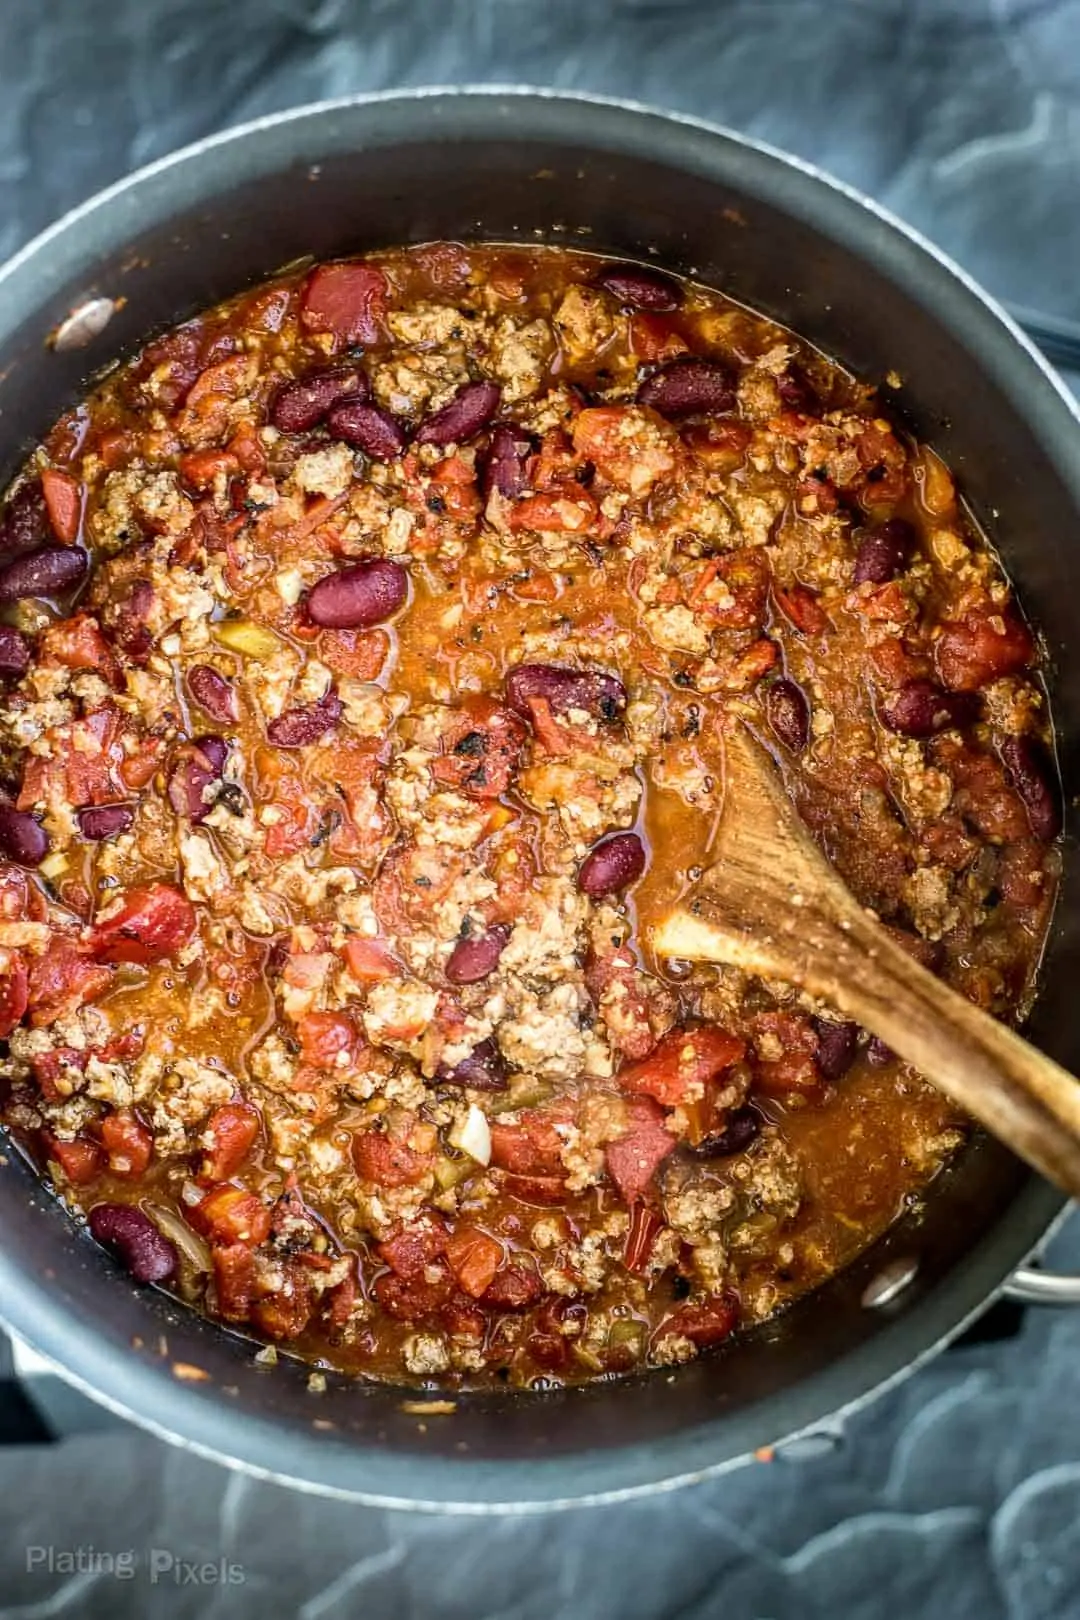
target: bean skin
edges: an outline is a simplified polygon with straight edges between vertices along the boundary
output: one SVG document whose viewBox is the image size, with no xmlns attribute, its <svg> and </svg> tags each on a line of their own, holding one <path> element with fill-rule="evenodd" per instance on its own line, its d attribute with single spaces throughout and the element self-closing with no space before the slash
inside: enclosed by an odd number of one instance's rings
<svg viewBox="0 0 1080 1620">
<path fill-rule="evenodd" d="M 482 981 L 495 970 L 510 935 L 510 928 L 503 924 L 494 924 L 482 934 L 474 934 L 458 940 L 445 966 L 445 976 L 452 984 L 472 984 Z"/>
<path fill-rule="evenodd" d="M 40 479 L 26 479 L 0 513 L 0 556 L 9 559 L 40 547 L 49 537 L 51 532 Z"/>
<path fill-rule="evenodd" d="M 856 1057 L 858 1046 L 858 1026 L 850 1021 L 839 1022 L 815 1017 L 812 1021 L 818 1037 L 817 1067 L 825 1079 L 835 1082 L 848 1072 Z"/>
<path fill-rule="evenodd" d="M 638 402 L 654 409 L 664 416 L 678 417 L 700 413 L 719 414 L 732 410 L 736 402 L 736 393 L 730 370 L 720 363 L 691 356 L 675 359 L 661 366 L 642 382 L 637 391 Z"/>
<path fill-rule="evenodd" d="M 311 589 L 306 600 L 307 613 L 313 623 L 324 628 L 367 628 L 389 620 L 404 605 L 408 590 L 408 574 L 402 565 L 384 558 L 368 558 L 326 576 Z"/>
<path fill-rule="evenodd" d="M 134 809 L 130 806 L 118 804 L 89 807 L 79 810 L 76 818 L 83 837 L 92 842 L 104 841 L 128 831 L 133 824 L 135 816 Z"/>
<path fill-rule="evenodd" d="M 734 1110 L 728 1115 L 725 1125 L 720 1131 L 709 1134 L 690 1149 L 696 1157 L 711 1158 L 731 1157 L 746 1150 L 760 1134 L 762 1122 L 761 1117 L 753 1107 L 745 1106 Z"/>
<path fill-rule="evenodd" d="M 279 431 L 291 433 L 305 432 L 315 427 L 335 405 L 347 398 L 358 403 L 366 403 L 370 396 L 370 388 L 366 377 L 359 367 L 332 367 L 310 373 L 280 388 L 270 405 L 269 420 Z"/>
<path fill-rule="evenodd" d="M 465 443 L 487 426 L 498 410 L 501 398 L 501 387 L 492 381 L 465 383 L 449 402 L 427 417 L 421 424 L 415 436 L 417 443 L 438 446 Z"/>
<path fill-rule="evenodd" d="M 439 1067 L 434 1076 L 436 1084 L 465 1087 L 483 1091 L 501 1091 L 506 1089 L 507 1073 L 505 1061 L 495 1041 L 489 1037 L 477 1045 L 469 1055 L 453 1068 Z"/>
<path fill-rule="evenodd" d="M 644 871 L 646 863 L 645 847 L 638 835 L 632 832 L 613 834 L 597 843 L 581 863 L 577 879 L 579 889 L 591 898 L 598 899 L 620 892 L 638 880 Z"/>
<path fill-rule="evenodd" d="M 178 764 L 171 776 L 168 786 L 168 797 L 177 814 L 189 818 L 194 825 L 202 824 L 213 807 L 206 797 L 206 790 L 220 779 L 228 752 L 224 739 L 213 735 L 195 740 L 191 751 Z"/>
<path fill-rule="evenodd" d="M 1046 751 L 1036 739 L 1028 736 L 1010 736 L 1001 743 L 999 752 L 1011 783 L 1024 804 L 1032 832 L 1040 841 L 1050 842 L 1060 834 L 1062 824 L 1061 802 L 1052 763 Z"/>
<path fill-rule="evenodd" d="M 654 313 L 666 313 L 678 308 L 683 300 L 682 288 L 677 280 L 658 270 L 631 263 L 618 263 L 605 266 L 596 277 L 597 283 L 624 304 L 634 309 Z"/>
<path fill-rule="evenodd" d="M 188 676 L 188 684 L 193 698 L 212 718 L 223 725 L 237 720 L 236 694 L 230 682 L 213 667 L 206 665 L 198 665 L 192 668 Z"/>
<path fill-rule="evenodd" d="M 878 707 L 878 716 L 884 726 L 895 733 L 911 738 L 926 739 L 947 729 L 969 725 L 978 717 L 980 704 L 975 693 L 948 693 L 931 680 L 919 678 L 911 681 L 882 699 Z"/>
<path fill-rule="evenodd" d="M 789 678 L 780 678 L 770 684 L 765 693 L 765 711 L 770 727 L 780 742 L 794 753 L 803 753 L 809 740 L 810 714 L 808 702 L 800 687 Z"/>
<path fill-rule="evenodd" d="M 403 426 L 391 413 L 376 405 L 347 401 L 333 407 L 326 418 L 326 426 L 332 436 L 361 451 L 372 460 L 390 462 L 403 454 L 408 444 L 408 436 Z"/>
<path fill-rule="evenodd" d="M 915 546 L 915 534 L 910 524 L 900 519 L 893 519 L 871 529 L 861 541 L 855 562 L 853 583 L 879 585 L 887 583 L 904 570 Z"/>
<path fill-rule="evenodd" d="M 892 1050 L 880 1037 L 871 1036 L 866 1047 L 866 1058 L 873 1067 L 884 1067 L 894 1060 L 895 1054 Z"/>
<path fill-rule="evenodd" d="M 15 558 L 0 568 L 0 603 L 10 603 L 33 597 L 49 597 L 68 591 L 83 579 L 89 567 L 89 559 L 86 553 L 73 546 L 45 546 Z"/>
<path fill-rule="evenodd" d="M 532 436 L 514 424 L 500 423 L 494 426 L 489 451 L 483 465 L 482 490 L 485 500 L 495 491 L 509 500 L 521 494 L 527 487 L 527 462 L 534 449 Z"/>
<path fill-rule="evenodd" d="M 30 652 L 29 645 L 26 639 L 17 629 L 7 626 L 0 626 L 0 676 L 21 676 L 29 666 Z"/>
<path fill-rule="evenodd" d="M 49 841 L 46 832 L 30 813 L 17 810 L 12 805 L 0 804 L 0 853 L 17 864 L 27 867 L 35 867 L 43 860 L 49 849 Z"/>
<path fill-rule="evenodd" d="M 547 699 L 554 714 L 564 713 L 570 709 L 582 709 L 599 720 L 610 721 L 617 719 L 625 708 L 627 700 L 626 687 L 616 677 L 596 671 L 583 671 L 548 665 L 522 664 L 511 670 L 506 677 L 505 689 L 508 706 L 527 719 L 531 713 L 527 701 L 530 697 Z"/>
<path fill-rule="evenodd" d="M 270 722 L 267 728 L 267 738 L 276 747 L 295 748 L 307 746 L 317 741 L 334 727 L 340 717 L 342 709 L 341 702 L 336 693 L 330 692 L 316 704 L 289 710 Z"/>
<path fill-rule="evenodd" d="M 130 1273 L 135 1281 L 143 1284 L 164 1282 L 176 1273 L 179 1257 L 175 1247 L 143 1212 L 129 1205 L 99 1204 L 90 1211 L 88 1218 L 89 1229 L 95 1240 L 113 1252 Z"/>
</svg>

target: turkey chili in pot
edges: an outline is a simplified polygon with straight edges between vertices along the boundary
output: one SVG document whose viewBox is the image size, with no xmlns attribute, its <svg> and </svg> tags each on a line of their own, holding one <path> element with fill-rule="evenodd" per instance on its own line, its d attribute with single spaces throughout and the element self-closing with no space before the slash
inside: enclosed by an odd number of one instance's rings
<svg viewBox="0 0 1080 1620">
<path fill-rule="evenodd" d="M 64 1200 L 139 1283 L 159 1283 L 213 1317 L 312 1360 L 385 1380 L 542 1385 L 685 1361 L 821 1282 L 920 1200 L 965 1133 L 955 1110 L 880 1044 L 786 985 L 649 955 L 647 928 L 701 873 L 722 801 L 724 726 L 744 719 L 773 751 L 803 819 L 854 892 L 916 957 L 997 1016 L 1025 1011 L 1053 901 L 1059 809 L 1036 646 L 994 558 L 964 515 L 943 463 L 892 424 L 879 398 L 782 329 L 692 283 L 573 252 L 437 244 L 290 273 L 154 340 L 53 428 L 0 505 L 0 1031 L 7 1042 L 2 1118 Z"/>
</svg>

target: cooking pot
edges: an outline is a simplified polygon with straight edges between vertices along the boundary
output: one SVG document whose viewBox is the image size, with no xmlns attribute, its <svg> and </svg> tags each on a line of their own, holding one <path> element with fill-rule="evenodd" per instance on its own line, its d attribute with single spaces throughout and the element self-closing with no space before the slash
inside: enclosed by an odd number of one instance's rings
<svg viewBox="0 0 1080 1620">
<path fill-rule="evenodd" d="M 1071 646 L 1080 544 L 1080 429 L 1074 404 L 1028 342 L 954 265 L 865 200 L 795 160 L 716 128 L 623 104 L 530 90 L 404 92 L 318 106 L 254 123 L 159 162 L 78 209 L 28 246 L 0 274 L 0 485 L 95 373 L 143 339 L 293 261 L 446 237 L 558 243 L 655 261 L 701 280 L 787 324 L 866 378 L 900 378 L 888 405 L 947 459 L 1048 644 L 1066 798 L 1075 793 L 1080 722 L 1080 654 Z M 928 1358 L 985 1306 L 1055 1222 L 1063 1200 L 995 1142 L 978 1136 L 925 1200 L 856 1264 L 778 1319 L 687 1366 L 570 1391 L 471 1393 L 425 1413 L 423 1395 L 328 1374 L 324 1393 L 308 1389 L 309 1369 L 283 1356 L 273 1369 L 254 1362 L 255 1345 L 126 1280 L 10 1151 L 0 1166 L 0 1308 L 10 1328 L 86 1392 L 152 1431 L 230 1463 L 310 1489 L 384 1504 L 515 1510 L 624 1496 L 705 1476 L 850 1407 Z M 1080 1069 L 1080 859 L 1067 844 L 1062 893 L 1030 1033 L 1065 1067 Z"/>
</svg>

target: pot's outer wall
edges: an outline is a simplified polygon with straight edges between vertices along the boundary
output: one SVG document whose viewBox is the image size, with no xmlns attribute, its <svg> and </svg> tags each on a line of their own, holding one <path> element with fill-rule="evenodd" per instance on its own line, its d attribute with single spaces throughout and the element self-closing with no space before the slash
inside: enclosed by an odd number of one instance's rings
<svg viewBox="0 0 1080 1620">
<path fill-rule="evenodd" d="M 851 196 L 774 155 L 717 132 L 632 109 L 542 95 L 450 94 L 382 98 L 321 108 L 249 128 L 158 166 L 63 221 L 0 274 L 0 488 L 39 434 L 82 392 L 93 371 L 147 336 L 303 255 L 327 256 L 434 237 L 547 240 L 645 258 L 691 273 L 789 324 L 863 375 L 901 374 L 896 405 L 951 463 L 1050 645 L 1067 796 L 1073 798 L 1080 719 L 1080 659 L 1067 656 L 1080 494 L 1080 433 L 1071 407 L 1037 361 L 951 269 Z M 402 1392 L 330 1379 L 325 1395 L 307 1392 L 307 1370 L 284 1361 L 272 1372 L 252 1364 L 253 1346 L 122 1280 L 12 1155 L 0 1167 L 0 1299 L 10 1326 L 120 1412 L 220 1457 L 312 1487 L 382 1502 L 524 1507 L 641 1490 L 719 1467 L 849 1404 L 902 1372 L 965 1324 L 1039 1239 L 1063 1201 L 995 1144 L 980 1139 L 934 1193 L 924 1219 L 896 1228 L 868 1257 L 785 1317 L 711 1358 L 644 1380 L 533 1398 L 496 1393 L 460 1398 L 455 1414 L 423 1420 L 401 1408 Z M 1033 1034 L 1062 1064 L 1080 1069 L 1080 1012 L 1075 1003 L 1080 867 L 1071 854 Z M 47 350 L 48 331 L 89 295 L 125 300 L 104 334 L 81 353 Z M 918 1280 L 893 1307 L 875 1314 L 860 1306 L 861 1290 L 890 1256 L 919 1258 Z"/>
</svg>

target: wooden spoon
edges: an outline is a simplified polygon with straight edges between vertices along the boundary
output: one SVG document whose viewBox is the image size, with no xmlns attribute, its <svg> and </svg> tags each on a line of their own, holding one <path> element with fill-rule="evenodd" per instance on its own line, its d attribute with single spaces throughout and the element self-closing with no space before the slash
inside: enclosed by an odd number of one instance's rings
<svg viewBox="0 0 1080 1620">
<path fill-rule="evenodd" d="M 721 963 L 799 986 L 872 1032 L 1040 1172 L 1073 1197 L 1080 1197 L 1080 1085 L 1071 1075 L 919 965 L 892 939 L 873 913 L 860 906 L 813 842 L 787 796 L 774 763 L 741 723 L 727 734 L 725 800 L 711 865 L 686 899 L 651 931 L 651 944 L 659 956 Z"/>
</svg>

